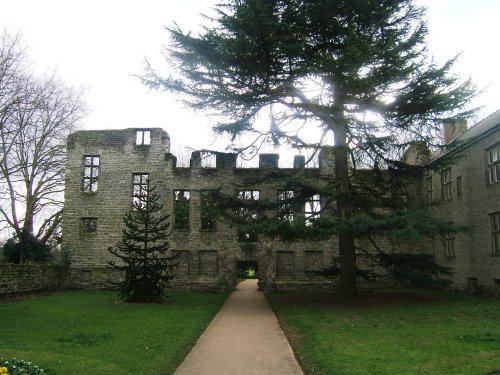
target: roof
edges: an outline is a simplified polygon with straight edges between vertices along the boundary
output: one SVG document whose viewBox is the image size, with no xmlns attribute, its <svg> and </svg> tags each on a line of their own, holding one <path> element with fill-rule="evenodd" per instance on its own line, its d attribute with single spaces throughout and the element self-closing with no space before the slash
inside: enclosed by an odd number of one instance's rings
<svg viewBox="0 0 500 375">
<path fill-rule="evenodd" d="M 453 153 L 469 146 L 469 145 L 486 136 L 491 132 L 498 128 L 500 129 L 500 110 L 497 111 L 488 116 L 454 138 L 448 143 L 449 145 L 458 144 L 458 147 L 454 148 L 450 151 L 447 151 L 446 148 L 441 148 L 432 154 L 430 161 L 431 162 L 451 152 Z"/>
<path fill-rule="evenodd" d="M 456 141 L 462 142 L 480 136 L 485 133 L 494 128 L 500 124 L 500 110 L 497 111 L 490 115 L 473 126 L 461 134 L 456 137 L 453 141 L 458 140 Z"/>
</svg>

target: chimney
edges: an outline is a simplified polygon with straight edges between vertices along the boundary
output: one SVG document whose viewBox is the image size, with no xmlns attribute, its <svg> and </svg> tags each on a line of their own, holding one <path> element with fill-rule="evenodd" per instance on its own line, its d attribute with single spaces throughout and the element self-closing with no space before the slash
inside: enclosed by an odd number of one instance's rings
<svg viewBox="0 0 500 375">
<path fill-rule="evenodd" d="M 444 123 L 443 134 L 444 132 L 444 144 L 446 145 L 450 143 L 453 139 L 467 130 L 467 124 L 466 120 L 445 120 Z"/>
</svg>

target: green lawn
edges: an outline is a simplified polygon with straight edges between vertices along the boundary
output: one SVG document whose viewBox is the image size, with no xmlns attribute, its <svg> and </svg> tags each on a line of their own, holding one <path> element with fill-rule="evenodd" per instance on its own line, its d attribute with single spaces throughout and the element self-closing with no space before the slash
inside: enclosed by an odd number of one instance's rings
<svg viewBox="0 0 500 375">
<path fill-rule="evenodd" d="M 288 337 L 299 361 L 306 374 L 342 375 L 375 374 L 385 375 L 394 374 L 444 374 L 485 375 L 500 370 L 500 299 L 438 294 L 431 295 L 402 293 L 373 294 L 345 300 L 326 294 L 275 293 L 268 295 L 268 299 Z"/>
<path fill-rule="evenodd" d="M 109 291 L 97 291 L 95 292 L 68 292 L 56 295 L 37 297 L 8 303 L 0 304 L 0 358 L 15 358 L 31 361 L 43 368 L 47 368 L 59 375 L 88 374 L 99 375 L 122 374 L 149 374 L 162 375 L 172 373 L 192 347 L 196 340 L 220 308 L 227 296 L 226 294 L 180 293 L 169 292 L 169 302 L 164 304 L 134 304 L 116 303 L 117 294 Z"/>
</svg>

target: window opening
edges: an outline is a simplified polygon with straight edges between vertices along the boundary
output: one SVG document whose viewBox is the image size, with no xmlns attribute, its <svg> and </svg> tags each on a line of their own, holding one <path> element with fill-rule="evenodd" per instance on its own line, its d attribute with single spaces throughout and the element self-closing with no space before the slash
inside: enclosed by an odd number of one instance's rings
<svg viewBox="0 0 500 375">
<path fill-rule="evenodd" d="M 174 229 L 189 229 L 189 212 L 190 192 L 186 190 L 174 190 Z"/>
<path fill-rule="evenodd" d="M 446 257 L 455 257 L 455 246 L 454 240 L 455 242 L 455 237 L 454 233 L 450 232 L 445 234 L 444 243 L 444 252 Z"/>
<path fill-rule="evenodd" d="M 258 215 L 256 210 L 251 208 L 243 207 L 238 210 L 238 214 L 243 221 L 250 224 L 256 221 Z M 244 190 L 238 192 L 238 199 L 245 201 L 255 201 L 259 200 L 260 196 L 260 192 L 256 190 Z M 257 233 L 253 230 L 240 230 L 238 235 L 240 242 L 257 242 Z"/>
<path fill-rule="evenodd" d="M 306 225 L 311 225 L 313 221 L 314 220 L 319 219 L 321 210 L 321 198 L 319 194 L 314 194 L 306 199 L 305 203 L 305 207 L 304 214 L 306 222 Z"/>
<path fill-rule="evenodd" d="M 84 165 L 83 188 L 83 192 L 96 192 L 98 189 L 99 165 L 100 161 L 100 157 L 95 155 L 88 155 L 84 157 Z"/>
<path fill-rule="evenodd" d="M 500 212 L 496 212 L 489 215 L 490 219 L 491 237 L 491 248 L 492 252 L 496 254 L 500 254 Z"/>
<path fill-rule="evenodd" d="M 447 199 L 452 199 L 452 185 L 451 172 L 451 168 L 446 168 L 448 169 L 444 169 L 441 173 L 442 189 L 442 199 L 448 200 Z"/>
<path fill-rule="evenodd" d="M 201 230 L 215 230 L 216 216 L 216 208 L 214 196 L 212 191 L 205 190 L 201 192 Z"/>
<path fill-rule="evenodd" d="M 432 203 L 433 199 L 433 183 L 432 176 L 429 176 L 425 178 L 426 192 L 427 201 L 428 203 Z"/>
<path fill-rule="evenodd" d="M 81 223 L 82 233 L 95 233 L 97 230 L 97 218 L 81 218 Z"/>
<path fill-rule="evenodd" d="M 150 130 L 136 130 L 136 145 L 150 145 L 151 139 L 151 134 Z"/>
<path fill-rule="evenodd" d="M 149 175 L 142 173 L 138 173 L 133 175 L 133 193 L 132 204 L 133 208 L 144 207 L 147 196 L 147 194 Z"/>
<path fill-rule="evenodd" d="M 293 223 L 294 217 L 298 210 L 295 198 L 296 198 L 296 193 L 292 190 L 279 190 L 278 193 L 279 206 L 278 207 L 278 215 L 280 220 L 284 220 Z"/>
<path fill-rule="evenodd" d="M 500 142 L 487 150 L 488 160 L 488 179 L 490 184 L 500 182 Z"/>
</svg>

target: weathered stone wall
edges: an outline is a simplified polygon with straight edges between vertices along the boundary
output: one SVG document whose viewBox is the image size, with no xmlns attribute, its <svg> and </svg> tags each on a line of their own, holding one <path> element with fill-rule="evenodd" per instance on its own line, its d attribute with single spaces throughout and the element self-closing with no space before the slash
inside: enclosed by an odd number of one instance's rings
<svg viewBox="0 0 500 375">
<path fill-rule="evenodd" d="M 471 229 L 471 233 L 461 233 L 454 236 L 455 255 L 445 255 L 445 243 L 442 238 L 436 238 L 432 245 L 432 251 L 438 263 L 447 266 L 452 267 L 455 273 L 453 280 L 456 288 L 463 291 L 478 292 L 499 295 L 500 271 L 500 253 L 494 253 L 492 249 L 490 221 L 489 214 L 500 211 L 500 183 L 489 184 L 487 177 L 487 158 L 486 149 L 500 142 L 500 130 L 497 125 L 496 131 L 474 141 L 455 155 L 458 159 L 451 165 L 452 197 L 445 200 L 442 195 L 442 183 L 440 174 L 435 172 L 432 176 L 432 212 L 436 216 Z M 421 196 L 423 201 L 427 201 L 427 189 L 423 180 Z M 459 185 L 461 179 L 461 192 Z"/>
<path fill-rule="evenodd" d="M 337 284 L 308 272 L 331 266 L 338 253 L 338 240 L 285 242 L 259 236 L 256 242 L 241 242 L 236 229 L 229 223 L 218 219 L 215 230 L 204 230 L 201 226 L 201 191 L 217 189 L 226 194 L 233 194 L 239 190 L 259 190 L 260 199 L 277 200 L 278 190 L 283 188 L 290 177 L 298 174 L 307 179 L 322 184 L 331 184 L 334 180 L 334 159 L 332 149 L 323 149 L 318 168 L 302 168 L 304 160 L 300 157 L 295 157 L 294 168 L 287 169 L 278 168 L 278 156 L 273 154 L 260 155 L 259 168 L 236 168 L 236 155 L 219 153 L 216 157 L 217 166 L 213 168 L 202 167 L 200 153 L 193 153 L 190 168 L 176 168 L 176 158 L 169 153 L 170 140 L 167 133 L 160 129 L 151 129 L 151 145 L 135 145 L 135 129 L 101 131 L 83 131 L 72 134 L 68 139 L 68 155 L 66 179 L 63 247 L 71 252 L 70 286 L 88 288 L 109 287 L 122 276 L 106 267 L 107 262 L 115 259 L 106 249 L 119 241 L 123 227 L 123 214 L 132 208 L 132 174 L 147 173 L 158 194 L 164 199 L 164 213 L 170 215 L 174 224 L 174 190 L 190 191 L 189 212 L 189 224 L 187 229 L 173 229 L 170 239 L 171 251 L 181 253 L 173 287 L 178 289 L 231 290 L 235 286 L 237 261 L 257 261 L 259 271 L 259 285 L 264 289 L 276 290 L 320 288 L 335 289 Z M 500 184 L 486 184 L 486 149 L 500 141 L 499 130 L 465 147 L 458 163 L 451 166 L 453 197 L 447 200 L 441 199 L 441 180 L 439 174 L 433 175 L 433 199 L 438 205 L 432 209 L 436 216 L 476 229 L 470 234 L 458 234 L 455 239 L 455 256 L 445 256 L 442 241 L 437 238 L 433 243 L 397 244 L 385 244 L 385 248 L 392 248 L 395 252 L 403 245 L 404 251 L 431 252 L 439 263 L 453 268 L 455 272 L 454 281 L 456 287 L 463 290 L 473 287 L 488 293 L 498 293 L 500 274 L 500 256 L 491 252 L 489 213 L 500 211 Z M 97 192 L 82 192 L 83 159 L 85 155 L 97 155 L 100 160 Z M 95 233 L 85 233 L 82 229 L 82 218 L 93 218 L 98 221 Z M 358 254 L 358 264 L 363 268 L 374 267 L 369 258 Z M 415 194 L 425 202 L 426 190 L 423 181 L 420 189 L 415 185 Z M 461 194 L 457 194 L 457 177 L 461 179 Z M 273 179 L 265 179 L 266 174 L 273 174 Z"/>
<path fill-rule="evenodd" d="M 0 296 L 5 296 L 11 294 L 34 292 L 42 290 L 55 290 L 59 288 L 64 284 L 65 276 L 65 270 L 56 265 L 50 264 L 27 264 L 23 265 L 11 264 L 0 264 Z"/>
<path fill-rule="evenodd" d="M 217 154 L 217 166 L 213 168 L 202 167 L 200 154 L 193 153 L 190 168 L 176 168 L 175 157 L 169 153 L 169 137 L 162 129 L 151 129 L 151 145 L 135 146 L 135 129 L 105 131 L 82 131 L 72 134 L 68 139 L 68 154 L 66 178 L 63 247 L 70 251 L 71 269 L 70 285 L 74 287 L 105 287 L 110 285 L 109 281 L 120 277 L 106 268 L 106 263 L 114 258 L 106 249 L 115 245 L 120 238 L 123 227 L 123 214 L 131 209 L 132 195 L 132 173 L 148 173 L 152 185 L 158 187 L 156 191 L 163 199 L 165 214 L 169 214 L 173 223 L 174 190 L 188 190 L 190 194 L 189 215 L 189 229 L 173 230 L 170 238 L 171 250 L 182 254 L 174 283 L 174 288 L 187 289 L 232 290 L 236 282 L 236 260 L 253 260 L 258 262 L 261 288 L 272 289 L 277 285 L 303 283 L 325 285 L 325 280 L 306 272 L 314 268 L 327 267 L 332 264 L 337 246 L 336 241 L 285 243 L 261 237 L 254 243 L 240 242 L 237 230 L 228 223 L 218 219 L 215 230 L 202 230 L 201 225 L 201 190 L 219 189 L 224 193 L 233 194 L 240 189 L 259 190 L 261 199 L 277 200 L 278 193 L 292 174 L 301 173 L 320 182 L 328 180 L 322 178 L 333 174 L 333 158 L 331 150 L 325 148 L 320 161 L 320 169 L 278 169 L 278 155 L 269 154 L 261 156 L 259 168 L 235 168 L 235 154 Z M 94 192 L 82 192 L 82 184 L 85 154 L 99 156 L 98 190 Z M 96 218 L 97 226 L 95 233 L 85 233 L 82 229 L 82 218 Z M 265 173 L 280 173 L 280 179 L 262 179 Z M 262 182 L 249 183 L 251 179 Z"/>
</svg>

